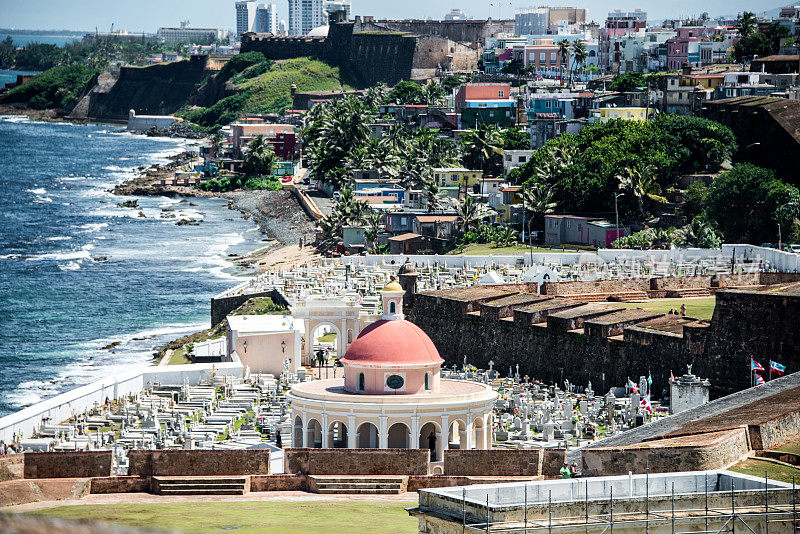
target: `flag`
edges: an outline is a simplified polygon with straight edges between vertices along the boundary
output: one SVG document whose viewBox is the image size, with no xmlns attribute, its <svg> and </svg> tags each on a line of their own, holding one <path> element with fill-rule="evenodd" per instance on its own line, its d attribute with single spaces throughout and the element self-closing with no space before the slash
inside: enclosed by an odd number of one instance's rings
<svg viewBox="0 0 800 534">
<path fill-rule="evenodd" d="M 770 360 L 770 371 L 780 376 L 785 372 L 786 368 L 786 366 L 782 365 L 777 362 Z"/>
<path fill-rule="evenodd" d="M 674 383 L 675 379 L 675 378 L 672 371 L 670 373 L 669 384 Z"/>
<path fill-rule="evenodd" d="M 650 371 L 648 374 L 647 382 L 648 386 L 652 386 L 652 379 Z"/>
<path fill-rule="evenodd" d="M 755 385 L 760 385 L 765 383 L 764 379 L 758 374 L 755 374 Z"/>
<path fill-rule="evenodd" d="M 649 393 L 643 397 L 640 402 L 640 407 L 645 410 L 650 414 L 654 413 L 653 412 L 652 406 L 650 400 L 650 395 Z"/>
<path fill-rule="evenodd" d="M 758 362 L 751 358 L 751 371 L 763 371 L 765 370 L 762 365 Z"/>
<path fill-rule="evenodd" d="M 629 379 L 628 378 L 627 389 L 631 391 L 638 392 L 639 390 L 638 386 Z"/>
</svg>

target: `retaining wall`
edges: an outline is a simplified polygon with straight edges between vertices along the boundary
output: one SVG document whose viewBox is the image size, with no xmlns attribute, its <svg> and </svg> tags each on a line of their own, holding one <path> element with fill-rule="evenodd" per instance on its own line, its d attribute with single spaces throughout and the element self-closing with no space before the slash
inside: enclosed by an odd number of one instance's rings
<svg viewBox="0 0 800 534">
<path fill-rule="evenodd" d="M 531 450 L 508 450 L 504 449 L 484 450 L 447 450 L 444 454 L 444 475 L 449 476 L 485 476 L 489 477 L 500 476 L 524 476 L 557 475 L 564 461 L 564 450 L 560 449 L 555 450 L 538 448 Z"/>
<path fill-rule="evenodd" d="M 270 450 L 264 450 L 133 450 L 128 453 L 130 476 L 202 476 L 270 474 Z"/>
<path fill-rule="evenodd" d="M 111 476 L 112 467 L 112 451 L 63 452 L 24 453 L 24 479 L 82 478 Z"/>
<path fill-rule="evenodd" d="M 285 450 L 286 470 L 287 474 L 332 475 L 423 475 L 428 474 L 428 464 L 430 456 L 430 451 L 426 449 L 311 449 L 293 448 Z"/>
</svg>

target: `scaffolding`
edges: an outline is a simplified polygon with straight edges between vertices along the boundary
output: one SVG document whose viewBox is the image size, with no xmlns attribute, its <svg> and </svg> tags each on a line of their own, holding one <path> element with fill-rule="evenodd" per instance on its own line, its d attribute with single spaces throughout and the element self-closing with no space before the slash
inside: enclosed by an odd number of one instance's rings
<svg viewBox="0 0 800 534">
<path fill-rule="evenodd" d="M 489 494 L 487 492 L 485 505 L 481 504 L 485 518 L 483 522 L 468 522 L 466 489 L 462 490 L 461 509 L 462 534 L 473 533 L 523 533 L 582 532 L 596 534 L 613 534 L 614 528 L 650 534 L 651 529 L 660 533 L 683 534 L 763 533 L 770 534 L 770 525 L 774 528 L 773 533 L 800 533 L 800 515 L 796 479 L 792 476 L 791 502 L 770 503 L 770 492 L 781 491 L 768 488 L 769 479 L 765 470 L 764 478 L 763 505 L 758 506 L 746 505 L 737 507 L 737 494 L 746 491 L 751 495 L 758 490 L 737 490 L 733 481 L 730 491 L 715 491 L 717 495 L 730 494 L 730 507 L 709 506 L 709 492 L 707 482 L 704 493 L 680 493 L 679 498 L 704 498 L 705 508 L 682 508 L 676 512 L 675 503 L 676 495 L 673 481 L 669 511 L 655 511 L 650 508 L 649 476 L 645 483 L 644 510 L 633 512 L 615 512 L 613 490 L 611 486 L 608 501 L 608 513 L 590 513 L 590 502 L 587 485 L 584 499 L 584 515 L 553 518 L 552 491 L 548 497 L 546 519 L 529 519 L 528 514 L 528 500 L 527 483 L 524 489 L 524 516 L 522 521 L 510 522 L 492 522 Z M 681 531 L 681 526 L 688 527 L 690 522 L 693 528 Z M 592 503 L 603 502 L 598 499 L 591 499 Z"/>
</svg>

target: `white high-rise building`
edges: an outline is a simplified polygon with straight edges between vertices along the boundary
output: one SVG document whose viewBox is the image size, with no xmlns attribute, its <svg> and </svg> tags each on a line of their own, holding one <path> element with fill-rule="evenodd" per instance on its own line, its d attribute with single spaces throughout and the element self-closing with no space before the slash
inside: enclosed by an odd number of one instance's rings
<svg viewBox="0 0 800 534">
<path fill-rule="evenodd" d="M 259 4 L 256 9 L 255 30 L 258 33 L 267 33 L 278 34 L 278 27 L 277 8 L 276 4 Z"/>
<path fill-rule="evenodd" d="M 244 33 L 255 31 L 255 27 L 257 4 L 255 1 L 238 1 L 235 3 L 236 15 L 236 29 L 237 35 L 241 35 Z"/>
<path fill-rule="evenodd" d="M 324 25 L 323 4 L 323 0 L 289 0 L 289 17 L 288 26 L 289 35 L 306 35 L 313 29 Z"/>
</svg>

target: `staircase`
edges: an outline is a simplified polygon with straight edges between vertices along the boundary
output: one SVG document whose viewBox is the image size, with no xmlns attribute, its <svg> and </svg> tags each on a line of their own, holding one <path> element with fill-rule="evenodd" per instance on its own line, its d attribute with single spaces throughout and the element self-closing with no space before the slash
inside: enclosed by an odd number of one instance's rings
<svg viewBox="0 0 800 534">
<path fill-rule="evenodd" d="M 335 476 L 313 475 L 309 477 L 309 489 L 313 492 L 321 494 L 364 494 L 368 495 L 385 494 L 398 494 L 405 493 L 407 489 L 407 477 L 401 476 Z"/>
<path fill-rule="evenodd" d="M 162 495 L 244 495 L 250 491 L 250 482 L 249 477 L 152 477 L 152 489 L 155 494 Z"/>
<path fill-rule="evenodd" d="M 703 297 L 707 297 L 712 296 L 712 292 L 710 288 L 688 288 L 684 289 L 676 289 L 667 291 L 667 298 L 680 298 Z"/>
</svg>

